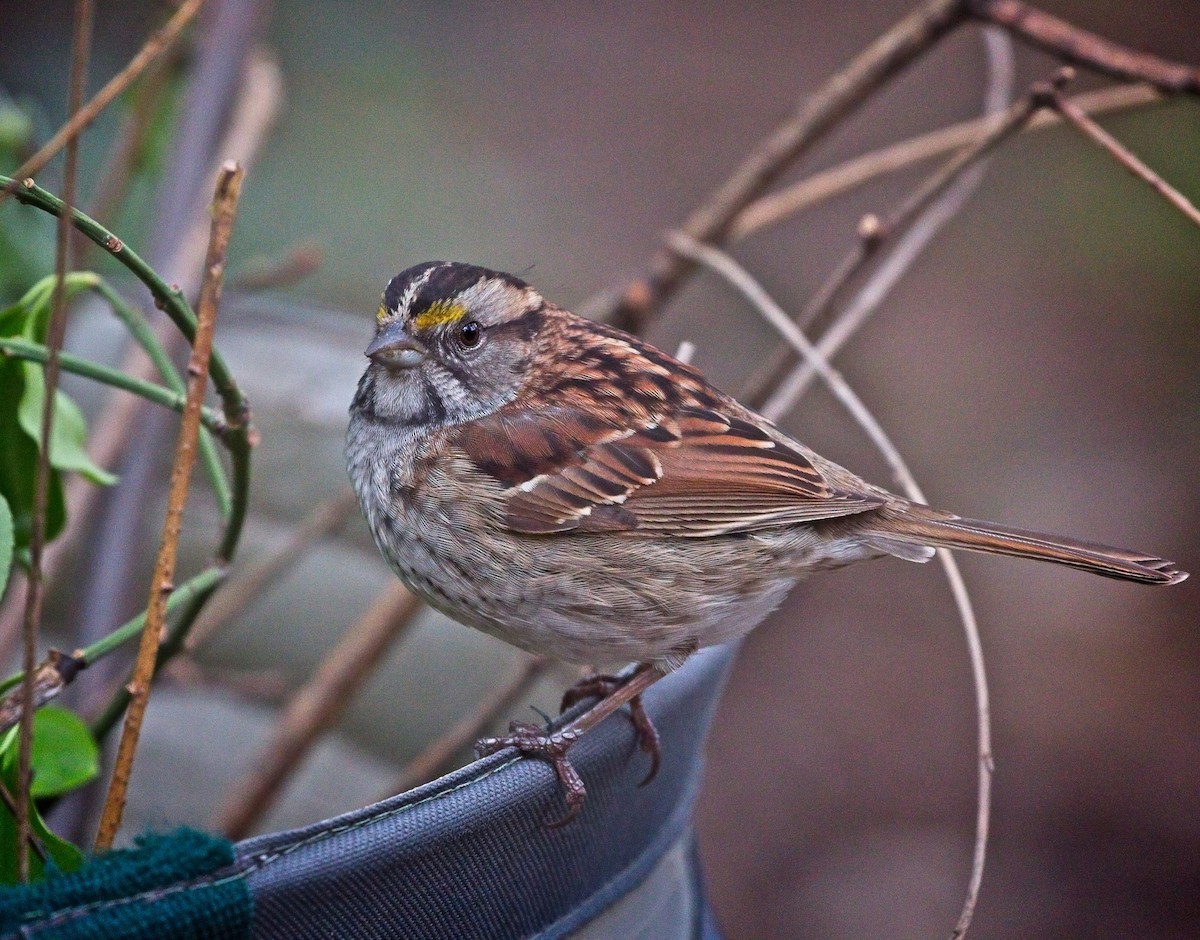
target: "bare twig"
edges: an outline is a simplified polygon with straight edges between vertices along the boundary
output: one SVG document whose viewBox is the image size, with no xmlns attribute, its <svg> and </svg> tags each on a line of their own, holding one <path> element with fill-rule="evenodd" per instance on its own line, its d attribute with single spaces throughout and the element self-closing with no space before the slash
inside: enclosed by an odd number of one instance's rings
<svg viewBox="0 0 1200 940">
<path fill-rule="evenodd" d="M 311 275 L 323 261 L 324 251 L 320 244 L 313 241 L 303 241 L 291 247 L 282 257 L 251 262 L 231 280 L 231 285 L 242 291 L 258 291 L 289 286 Z"/>
<path fill-rule="evenodd" d="M 1042 81 L 1029 94 L 992 119 L 991 132 L 957 154 L 931 175 L 884 220 L 872 215 L 865 217 L 860 225 L 858 243 L 839 263 L 798 317 L 798 322 L 807 329 L 828 315 L 845 289 L 876 255 L 881 247 L 907 230 L 914 220 L 964 173 L 1021 130 L 1045 102 L 1042 94 L 1051 86 Z M 791 383 L 778 387 L 795 356 L 793 351 L 786 350 L 772 358 L 757 378 L 752 380 L 743 397 L 759 406 L 770 390 L 776 388 L 765 408 L 773 410 L 779 402 L 795 394 Z M 1062 82 L 1069 78 L 1068 71 L 1056 74 L 1055 81 Z"/>
<path fill-rule="evenodd" d="M 880 176 L 895 172 L 976 143 L 993 130 L 993 121 L 988 118 L 979 118 L 945 127 L 863 155 L 807 177 L 790 186 L 757 199 L 738 214 L 730 230 L 730 241 L 737 241 L 783 221 L 815 205 L 852 190 Z M 1138 107 L 1163 102 L 1164 96 L 1150 85 L 1117 86 L 1075 96 L 1069 99 L 1088 115 Z M 1059 126 L 1063 120 L 1056 114 L 1042 110 L 1025 127 L 1022 133 Z"/>
<path fill-rule="evenodd" d="M 906 67 L 962 21 L 967 14 L 961 0 L 927 0 L 919 8 L 892 27 L 831 78 L 788 119 L 755 148 L 724 184 L 684 222 L 680 229 L 700 242 L 723 243 L 737 214 L 841 120 L 853 111 L 886 81 Z M 693 263 L 673 252 L 661 252 L 652 260 L 648 274 L 627 287 L 607 313 L 614 324 L 634 332 L 674 293 L 692 269 Z"/>
<path fill-rule="evenodd" d="M 91 217 L 108 220 L 115 214 L 128 189 L 139 155 L 143 150 L 157 110 L 161 104 L 171 76 L 182 56 L 180 46 L 175 46 L 147 69 L 144 81 L 135 94 L 129 113 L 125 116 L 95 190 L 88 211 Z M 93 244 L 80 235 L 77 240 L 80 259 L 85 259 Z"/>
<path fill-rule="evenodd" d="M 36 466 L 23 627 L 23 655 L 22 710 L 19 717 L 17 816 L 18 846 L 23 846 L 31 837 L 29 809 L 29 798 L 32 781 L 31 756 L 36 677 L 37 645 L 43 606 L 42 561 L 51 470 L 51 453 L 61 353 L 66 327 L 66 301 L 65 280 L 71 252 L 71 228 L 68 214 L 58 221 L 55 266 L 56 274 L 47 339 L 49 355 L 44 371 L 43 399 L 40 428 L 41 442 Z M 80 110 L 90 53 L 93 18 L 93 0 L 76 0 L 75 4 L 68 100 L 68 118 L 74 117 Z M 78 164 L 78 137 L 73 137 L 69 142 L 65 158 L 63 200 L 68 207 L 74 205 Z M 29 878 L 29 857 L 22 849 L 18 853 L 18 874 L 23 883 Z"/>
<path fill-rule="evenodd" d="M 97 852 L 109 849 L 121 822 L 127 791 L 164 625 L 167 600 L 173 588 L 177 547 L 196 449 L 201 407 L 208 377 L 217 309 L 227 252 L 243 176 L 241 167 L 227 162 L 219 174 L 212 206 L 213 222 L 197 313 L 198 322 L 188 366 L 188 393 L 172 470 L 167 512 L 147 606 L 147 617 L 130 686 L 131 697 L 95 844 Z"/>
<path fill-rule="evenodd" d="M 1125 81 L 1144 81 L 1168 93 L 1200 93 L 1200 71 L 1194 67 L 1169 61 L 1150 54 L 1133 50 L 1080 28 L 1018 0 L 967 0 L 973 16 L 1004 28 L 1018 38 L 1068 62 L 1085 66 Z"/>
<path fill-rule="evenodd" d="M 814 367 L 833 393 L 864 430 L 888 463 L 907 496 L 914 501 L 927 503 L 925 496 L 891 440 L 860 398 L 783 310 L 750 275 L 727 254 L 698 242 L 682 233 L 673 233 L 668 237 L 672 248 L 711 268 L 741 292 L 769 323 Z M 955 937 L 963 936 L 970 922 L 982 878 L 990 816 L 992 776 L 994 772 L 990 724 L 990 707 L 985 666 L 977 622 L 969 596 L 953 555 L 944 548 L 937 552 L 949 583 L 966 635 L 976 696 L 978 745 L 978 805 L 976 827 L 975 854 L 966 903 L 955 930 Z"/>
<path fill-rule="evenodd" d="M 70 115 L 68 120 L 50 140 L 10 175 L 17 181 L 38 173 L 68 142 L 73 140 L 151 64 L 170 48 L 176 42 L 185 26 L 193 19 L 205 0 L 185 0 L 166 24 L 149 38 L 140 51 L 86 104 Z M 0 205 L 13 190 L 11 186 L 0 189 Z"/>
<path fill-rule="evenodd" d="M 1064 119 L 1102 147 L 1115 159 L 1131 173 L 1143 180 L 1194 224 L 1200 225 L 1200 212 L 1190 200 L 1171 185 L 1092 119 L 1076 104 L 1056 90 L 1049 95 L 1050 106 L 1060 113 Z"/>
<path fill-rule="evenodd" d="M 379 594 L 366 613 L 350 627 L 326 657 L 306 685 L 299 690 L 282 712 L 269 740 L 244 779 L 230 789 L 213 822 L 213 827 L 233 838 L 243 837 L 273 805 L 290 773 L 303 759 L 322 733 L 330 727 L 384 658 L 386 653 L 409 629 L 422 602 L 395 581 Z"/>
<path fill-rule="evenodd" d="M 190 631 L 184 647 L 186 651 L 192 652 L 263 594 L 266 589 L 286 573 L 324 538 L 340 528 L 358 503 L 353 491 L 348 488 L 337 495 L 317 505 L 309 515 L 303 519 L 280 548 L 244 568 L 241 574 L 220 593 Z"/>
<path fill-rule="evenodd" d="M 31 710 L 27 703 L 23 686 L 0 699 L 0 735 L 18 723 L 26 710 L 35 711 L 59 695 L 64 688 L 73 680 L 76 674 L 87 666 L 87 662 L 81 653 L 66 654 L 52 648 L 43 662 L 34 669 L 32 682 L 33 692 Z"/>
<path fill-rule="evenodd" d="M 381 798 L 400 793 L 433 779 L 447 769 L 455 756 L 470 747 L 491 728 L 500 717 L 508 713 L 519 699 L 526 695 L 552 664 L 551 660 L 539 656 L 526 659 L 517 674 L 508 682 L 498 687 L 474 709 L 459 720 L 444 734 L 430 744 L 408 764 Z"/>
</svg>

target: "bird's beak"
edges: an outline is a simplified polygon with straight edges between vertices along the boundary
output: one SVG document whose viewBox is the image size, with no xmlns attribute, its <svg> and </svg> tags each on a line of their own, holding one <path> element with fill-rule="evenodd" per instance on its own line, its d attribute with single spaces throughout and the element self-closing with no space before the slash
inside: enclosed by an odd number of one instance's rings
<svg viewBox="0 0 1200 940">
<path fill-rule="evenodd" d="M 396 321 L 383 328 L 375 337 L 365 351 L 365 355 L 374 361 L 387 366 L 408 369 L 419 365 L 428 357 L 428 350 L 407 332 L 402 322 Z"/>
</svg>

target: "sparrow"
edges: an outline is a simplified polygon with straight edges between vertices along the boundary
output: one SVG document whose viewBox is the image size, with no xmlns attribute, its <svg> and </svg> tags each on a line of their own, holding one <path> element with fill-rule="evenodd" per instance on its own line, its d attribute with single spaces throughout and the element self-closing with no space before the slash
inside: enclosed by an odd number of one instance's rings
<svg viewBox="0 0 1200 940">
<path fill-rule="evenodd" d="M 566 694 L 566 704 L 599 694 L 600 702 L 556 733 L 514 721 L 508 735 L 479 742 L 481 754 L 508 747 L 552 762 L 564 786 L 569 821 L 583 804 L 586 790 L 567 753 L 578 737 L 628 702 L 641 744 L 657 769 L 658 740 L 640 704 L 640 693 L 698 649 L 744 636 L 780 604 L 795 583 L 807 574 L 884 556 L 924 563 L 941 547 L 1036 559 L 1145 584 L 1176 584 L 1188 574 L 1152 554 L 966 518 L 902 498 L 823 457 L 711 384 L 700 372 L 631 334 L 578 316 L 550 302 L 519 277 L 465 263 L 437 261 L 414 265 L 391 279 L 383 294 L 366 366 L 351 405 L 346 451 L 349 475 L 379 550 L 409 589 L 452 618 L 531 652 L 572 663 L 638 663 L 623 676 L 596 675 Z"/>
</svg>

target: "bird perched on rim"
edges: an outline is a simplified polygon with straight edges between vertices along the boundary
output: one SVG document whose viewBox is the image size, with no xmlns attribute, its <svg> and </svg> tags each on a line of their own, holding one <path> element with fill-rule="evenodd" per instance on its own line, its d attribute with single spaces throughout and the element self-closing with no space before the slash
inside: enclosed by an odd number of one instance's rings
<svg viewBox="0 0 1200 940">
<path fill-rule="evenodd" d="M 742 637 L 775 608 L 803 575 L 885 555 L 925 562 L 941 547 L 1039 559 L 1146 584 L 1174 584 L 1187 577 L 1170 562 L 1148 554 L 967 519 L 896 496 L 815 453 L 709 383 L 701 373 L 628 333 L 571 314 L 513 275 L 455 262 L 427 262 L 398 273 L 385 289 L 367 366 L 351 405 L 347 447 L 349 474 L 374 537 L 385 558 L 409 588 L 449 616 L 530 651 L 574 663 L 639 662 L 626 682 L 602 676 L 568 695 L 604 694 L 596 706 L 556 734 L 515 722 L 509 736 L 483 742 L 484 751 L 510 746 L 553 762 L 565 787 L 570 819 L 583 802 L 584 788 L 566 755 L 578 736 L 629 701 L 643 747 L 655 757 L 658 743 L 637 699 L 643 690 L 698 648 Z"/>
</svg>

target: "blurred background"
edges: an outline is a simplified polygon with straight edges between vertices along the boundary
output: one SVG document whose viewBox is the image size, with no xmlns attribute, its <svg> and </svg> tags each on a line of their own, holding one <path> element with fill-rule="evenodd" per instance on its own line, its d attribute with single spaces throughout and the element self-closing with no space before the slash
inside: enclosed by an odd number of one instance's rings
<svg viewBox="0 0 1200 940">
<path fill-rule="evenodd" d="M 522 274 L 551 299 L 572 308 L 639 275 L 662 240 L 799 101 L 911 7 L 913 1 L 607 5 L 584 3 L 461 4 L 295 2 L 244 7 L 239 36 L 255 37 L 282 85 L 278 114 L 252 158 L 232 246 L 230 287 L 216 339 L 251 398 L 262 435 L 242 564 L 271 553 L 315 506 L 342 491 L 345 416 L 382 286 L 397 270 L 429 258 L 462 259 Z M 1055 128 L 1023 136 L 1000 149 L 978 193 L 935 240 L 837 362 L 903 451 L 933 503 L 961 513 L 1138 547 L 1200 568 L 1200 330 L 1200 232 L 1079 134 Z M 887 560 L 815 578 L 745 642 L 712 735 L 698 830 L 714 905 L 730 939 L 945 935 L 957 915 L 969 872 L 976 793 L 974 700 L 961 628 L 939 569 Z M 961 558 L 978 609 L 992 687 L 997 769 L 991 851 L 973 934 L 975 938 L 1200 936 L 1200 580 L 1161 592 L 1024 561 Z M 391 577 L 357 514 L 212 638 L 152 701 L 128 825 L 211 824 L 222 799 L 257 759 L 286 691 L 297 687 Z M 520 653 L 426 614 L 398 643 L 259 828 L 294 826 L 378 798 L 420 749 L 523 663 Z M 977 28 L 956 32 L 831 135 L 788 179 L 796 179 L 870 149 L 979 114 L 986 69 Z M 864 212 L 887 213 L 930 169 L 924 166 L 879 180 L 746 239 L 734 251 L 788 310 L 798 311 L 847 249 Z M 695 365 L 735 392 L 776 342 L 729 288 L 702 273 L 674 301 L 649 334 L 664 349 L 695 342 Z M 0 42 L 0 87 L 31 116 L 38 142 L 63 120 L 71 4 L 6 0 Z M 1183 62 L 1200 63 L 1200 9 L 1169 1 L 1045 0 L 1042 7 L 1107 36 Z M 1182 100 L 1105 117 L 1103 123 L 1187 195 L 1200 198 L 1200 104 Z M 816 388 L 781 425 L 820 452 L 885 485 L 890 472 L 837 403 Z M 98 3 L 91 89 L 115 73 L 168 11 L 160 2 Z M 156 232 L 155 180 L 171 174 L 169 133 L 110 227 L 138 246 Z M 110 551 L 89 535 L 54 584 L 52 616 L 60 633 L 94 608 L 82 561 Z M 83 140 L 81 182 L 84 205 L 129 108 L 112 108 Z M 149 479 L 142 531 L 123 547 L 148 575 L 161 517 L 164 472 Z M 100 312 L 83 309 L 71 322 L 72 346 L 112 352 L 121 335 Z M 250 279 L 296 250 L 321 262 L 297 282 L 250 291 Z M 188 564 L 203 563 L 216 512 L 199 486 L 189 516 Z M 550 709 L 571 675 L 553 668 L 506 716 L 528 717 L 527 703 Z M 1017 91 L 1054 71 L 1053 59 L 1017 46 Z M 110 630 L 145 603 L 141 580 L 128 597 L 106 596 Z M 93 388 L 70 385 L 91 415 L 101 406 Z M 80 679 L 77 706 L 97 697 Z M 57 163 L 38 178 L 55 190 Z M 1103 84 L 1082 75 L 1073 92 Z"/>
</svg>

